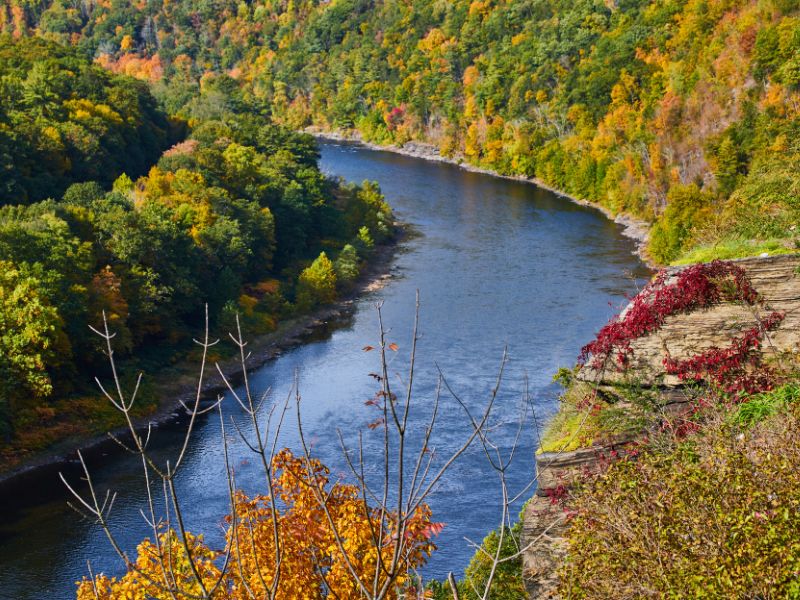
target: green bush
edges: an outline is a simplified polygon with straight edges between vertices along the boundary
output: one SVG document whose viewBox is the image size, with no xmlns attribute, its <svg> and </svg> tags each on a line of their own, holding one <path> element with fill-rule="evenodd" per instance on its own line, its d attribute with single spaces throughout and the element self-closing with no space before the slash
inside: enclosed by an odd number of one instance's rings
<svg viewBox="0 0 800 600">
<path fill-rule="evenodd" d="M 517 600 L 528 597 L 522 577 L 522 556 L 509 559 L 520 551 L 521 543 L 520 538 L 522 531 L 522 513 L 520 513 L 520 520 L 510 527 L 505 527 L 499 560 L 508 559 L 498 564 L 493 577 L 489 597 L 493 600 Z M 456 583 L 461 600 L 476 600 L 482 597 L 492 568 L 492 561 L 488 556 L 495 557 L 500 539 L 500 528 L 489 533 L 484 539 L 480 548 L 475 553 L 465 571 L 464 579 Z M 435 600 L 452 600 L 453 596 L 451 588 L 447 581 L 432 580 L 426 584 L 426 597 Z"/>
<path fill-rule="evenodd" d="M 477 550 L 466 569 L 464 581 L 459 584 L 459 592 L 462 600 L 471 600 L 481 598 L 493 566 L 493 560 L 488 557 L 495 557 L 502 532 L 498 529 L 491 532 L 485 537 L 482 543 L 481 550 Z M 522 578 L 522 559 L 520 555 L 511 560 L 506 560 L 497 565 L 492 581 L 489 597 L 493 600 L 516 600 L 527 597 Z M 519 552 L 522 529 L 522 523 L 521 519 L 512 526 L 504 528 L 502 543 L 500 547 L 500 560 L 511 557 Z M 475 590 L 481 593 L 476 594 Z"/>
<path fill-rule="evenodd" d="M 777 415 L 741 432 L 721 422 L 708 428 L 702 437 L 667 454 L 647 453 L 634 460 L 619 461 L 575 500 L 576 515 L 568 531 L 568 558 L 560 573 L 563 598 L 800 598 L 800 536 L 800 411 L 795 407 L 787 414 Z"/>
</svg>

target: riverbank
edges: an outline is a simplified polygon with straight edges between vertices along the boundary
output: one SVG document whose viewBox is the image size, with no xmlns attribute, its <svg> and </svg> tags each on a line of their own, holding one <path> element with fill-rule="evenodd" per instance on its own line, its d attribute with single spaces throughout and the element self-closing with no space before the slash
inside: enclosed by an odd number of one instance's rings
<svg viewBox="0 0 800 600">
<path fill-rule="evenodd" d="M 519 175 L 503 175 L 489 169 L 478 167 L 467 162 L 463 156 L 446 157 L 442 155 L 434 145 L 426 142 L 410 141 L 402 145 L 382 145 L 365 141 L 358 130 L 340 131 L 328 131 L 314 127 L 308 127 L 304 131 L 318 139 L 336 142 L 356 143 L 372 150 L 385 151 L 429 161 L 451 164 L 467 171 L 505 179 L 519 181 L 532 184 L 576 204 L 597 210 L 609 219 L 623 227 L 622 234 L 636 242 L 636 255 L 652 269 L 657 266 L 647 252 L 650 227 L 648 223 L 624 214 L 615 214 L 605 207 L 593 202 L 573 196 L 550 186 L 538 179 Z"/>
<path fill-rule="evenodd" d="M 248 340 L 249 355 L 245 364 L 249 372 L 277 358 L 286 351 L 302 344 L 334 323 L 348 318 L 354 310 L 359 296 L 382 288 L 392 277 L 391 268 L 399 248 L 414 233 L 405 223 L 395 222 L 395 236 L 388 242 L 376 247 L 373 256 L 348 293 L 331 305 L 321 307 L 310 314 L 296 317 L 280 323 L 275 331 Z M 49 448 L 25 458 L 9 468 L 7 463 L 0 466 L 0 493 L 10 499 L 14 489 L 22 489 L 35 481 L 51 476 L 55 477 L 62 467 L 76 463 L 78 450 L 87 458 L 123 452 L 122 448 L 110 438 L 109 433 L 104 432 L 96 435 L 68 438 Z M 155 391 L 161 401 L 153 413 L 135 420 L 137 431 L 145 433 L 150 426 L 153 430 L 170 425 L 180 425 L 188 416 L 182 405 L 193 405 L 197 394 L 197 376 L 199 365 L 192 359 L 184 358 L 165 372 L 151 374 Z M 226 386 L 211 363 L 201 394 L 203 403 L 207 405 L 215 399 L 217 394 L 225 392 Z M 241 363 L 234 357 L 219 361 L 220 368 L 232 385 L 238 385 L 242 380 Z M 109 432 L 122 441 L 130 438 L 128 427 L 121 427 Z"/>
</svg>

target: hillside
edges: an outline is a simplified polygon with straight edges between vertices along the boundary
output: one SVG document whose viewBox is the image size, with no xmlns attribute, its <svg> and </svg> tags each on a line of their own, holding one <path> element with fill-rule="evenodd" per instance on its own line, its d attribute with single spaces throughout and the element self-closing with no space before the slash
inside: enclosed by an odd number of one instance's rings
<svg viewBox="0 0 800 600">
<path fill-rule="evenodd" d="M 231 330 L 239 314 L 243 325 L 253 336 L 273 331 L 281 321 L 307 313 L 347 292 L 376 245 L 390 239 L 393 229 L 392 213 L 375 185 L 353 186 L 327 177 L 318 169 L 318 152 L 313 139 L 273 124 L 222 78 L 206 80 L 203 91 L 194 96 L 184 118 L 160 107 L 146 84 L 128 76 L 115 75 L 89 62 L 78 50 L 36 38 L 16 40 L 6 35 L 0 38 L 0 85 L 4 94 L 0 114 L 0 360 L 0 453 L 8 470 L 30 454 L 67 438 L 99 433 L 120 423 L 93 385 L 93 376 L 106 374 L 101 339 L 90 329 L 103 330 L 105 316 L 114 335 L 115 353 L 131 366 L 156 371 L 189 355 L 206 316 L 213 329 Z M 151 414 L 164 399 L 145 382 L 136 407 L 140 414 Z"/>
<path fill-rule="evenodd" d="M 59 0 L 8 4 L 0 23 L 6 31 L 72 41 L 103 65 L 156 82 L 169 82 L 159 93 L 169 106 L 181 106 L 210 72 L 225 72 L 278 121 L 297 129 L 313 125 L 329 130 L 357 129 L 366 140 L 397 145 L 411 139 L 431 141 L 446 155 L 462 155 L 469 162 L 504 173 L 534 177 L 565 192 L 652 223 L 651 255 L 658 263 L 784 252 L 795 247 L 800 149 L 797 144 L 800 106 L 800 26 L 797 3 L 790 0 L 662 0 L 647 2 L 612 1 L 502 0 L 440 2 L 379 0 L 208 2 L 91 3 L 78 10 Z"/>
<path fill-rule="evenodd" d="M 523 540 L 532 544 L 524 559 L 525 581 L 532 598 L 754 597 L 800 598 L 797 477 L 800 472 L 797 429 L 799 410 L 797 304 L 800 299 L 799 259 L 796 255 L 713 262 L 662 272 L 586 346 L 581 367 L 560 374 L 566 386 L 559 413 L 550 423 L 537 454 L 538 490 L 525 509 Z"/>
</svg>

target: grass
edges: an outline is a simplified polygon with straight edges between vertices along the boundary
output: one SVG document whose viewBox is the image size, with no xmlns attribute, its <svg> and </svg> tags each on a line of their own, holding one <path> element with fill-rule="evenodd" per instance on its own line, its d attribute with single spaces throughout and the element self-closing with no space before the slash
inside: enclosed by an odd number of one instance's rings
<svg viewBox="0 0 800 600">
<path fill-rule="evenodd" d="M 774 390 L 749 396 L 730 413 L 728 417 L 729 421 L 741 427 L 749 427 L 785 410 L 791 405 L 800 402 L 800 384 L 794 382 L 779 387 Z"/>
<path fill-rule="evenodd" d="M 572 381 L 566 388 L 561 397 L 561 405 L 559 411 L 550 421 L 544 431 L 538 453 L 551 452 L 567 452 L 610 442 L 637 434 L 645 427 L 646 420 L 638 406 L 627 402 L 613 403 L 607 402 L 593 392 L 592 386 L 583 382 Z"/>
<path fill-rule="evenodd" d="M 712 246 L 705 246 L 697 247 L 682 255 L 671 264 L 676 265 L 683 265 L 697 263 L 708 262 L 718 259 L 722 260 L 755 256 L 763 254 L 771 255 L 791 254 L 799 252 L 798 248 L 787 245 L 787 239 L 779 238 L 760 241 L 736 239 L 723 241 Z"/>
</svg>

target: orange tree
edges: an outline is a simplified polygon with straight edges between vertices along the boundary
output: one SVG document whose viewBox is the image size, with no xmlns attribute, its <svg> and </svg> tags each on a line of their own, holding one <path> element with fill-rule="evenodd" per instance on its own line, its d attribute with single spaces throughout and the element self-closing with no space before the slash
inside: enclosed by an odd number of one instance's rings
<svg viewBox="0 0 800 600">
<path fill-rule="evenodd" d="M 388 583 L 392 589 L 385 598 L 397 598 L 399 590 L 412 584 L 409 573 L 426 562 L 435 546 L 431 539 L 440 526 L 430 521 L 431 512 L 424 503 L 405 519 L 368 505 L 359 487 L 337 481 L 331 482 L 329 469 L 316 459 L 295 456 L 287 449 L 273 456 L 271 471 L 275 502 L 268 496 L 248 497 L 241 492 L 235 492 L 232 511 L 227 517 L 226 547 L 222 552 L 211 549 L 201 537 L 187 533 L 185 541 L 171 528 L 162 532 L 156 541 L 144 540 L 138 547 L 137 560 L 129 562 L 127 573 L 118 579 L 101 575 L 78 583 L 77 600 L 124 598 L 147 598 L 187 600 L 191 598 L 239 599 L 276 597 L 309 600 L 360 597 L 362 585 L 372 588 L 377 580 L 379 589 Z M 401 538 L 399 563 L 393 559 Z M 397 532 L 397 522 L 403 523 L 403 532 Z"/>
</svg>

